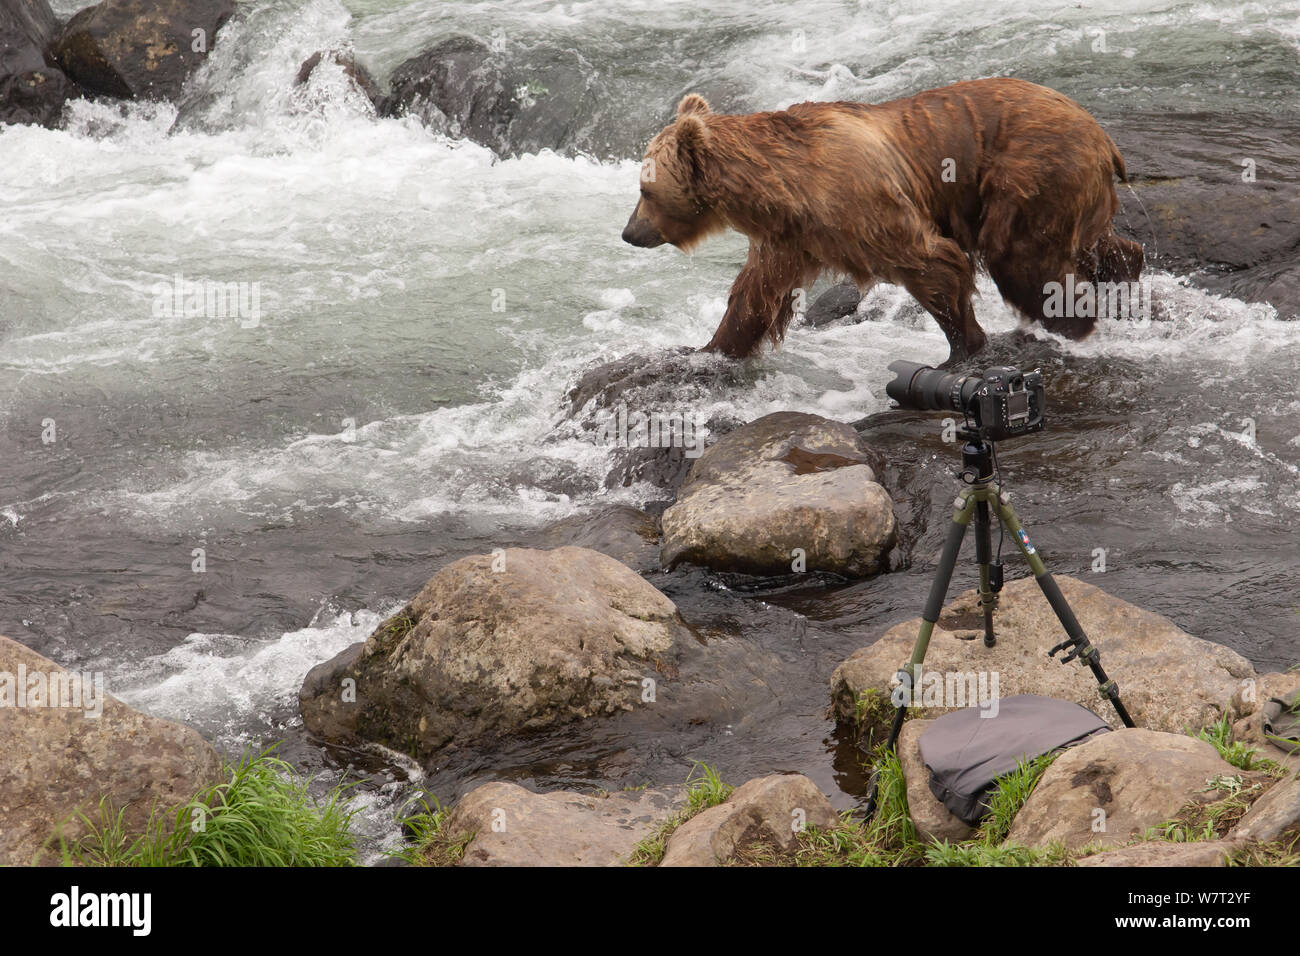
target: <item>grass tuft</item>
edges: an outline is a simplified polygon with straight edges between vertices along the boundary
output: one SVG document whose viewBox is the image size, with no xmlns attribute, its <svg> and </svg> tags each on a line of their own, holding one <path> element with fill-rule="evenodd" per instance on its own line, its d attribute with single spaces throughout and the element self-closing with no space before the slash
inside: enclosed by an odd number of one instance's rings
<svg viewBox="0 0 1300 956">
<path fill-rule="evenodd" d="M 94 818 L 78 813 L 87 833 L 71 845 L 61 840 L 63 864 L 118 867 L 243 866 L 353 866 L 356 846 L 348 824 L 356 811 L 345 807 L 345 792 L 351 785 L 334 787 L 323 804 L 317 803 L 289 764 L 271 755 L 275 746 L 258 755 L 246 754 L 237 765 L 228 766 L 229 780 L 201 790 L 192 800 L 170 812 L 154 808 L 142 832 L 133 836 L 124 825 L 124 808 L 114 808 L 107 798 L 101 800 Z"/>
</svg>

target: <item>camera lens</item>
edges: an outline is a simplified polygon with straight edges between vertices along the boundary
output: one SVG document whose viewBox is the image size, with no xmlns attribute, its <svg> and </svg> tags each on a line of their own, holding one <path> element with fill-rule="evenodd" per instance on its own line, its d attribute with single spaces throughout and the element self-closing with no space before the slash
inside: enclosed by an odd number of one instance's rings
<svg viewBox="0 0 1300 956">
<path fill-rule="evenodd" d="M 923 410 L 943 410 L 963 413 L 981 383 L 978 377 L 948 373 L 919 363 L 896 361 L 887 366 L 889 370 L 895 373 L 896 378 L 885 386 L 887 395 L 902 407 Z"/>
</svg>

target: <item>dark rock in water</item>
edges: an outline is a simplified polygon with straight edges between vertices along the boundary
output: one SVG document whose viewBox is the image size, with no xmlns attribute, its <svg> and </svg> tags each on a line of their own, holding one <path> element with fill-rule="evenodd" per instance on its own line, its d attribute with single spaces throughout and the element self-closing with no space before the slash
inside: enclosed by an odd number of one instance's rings
<svg viewBox="0 0 1300 956">
<path fill-rule="evenodd" d="M 862 298 L 862 294 L 854 283 L 846 281 L 838 284 L 821 294 L 807 310 L 805 319 L 808 326 L 819 327 L 854 313 Z"/>
<path fill-rule="evenodd" d="M 65 73 L 85 90 L 118 98 L 177 99 L 187 79 L 200 65 L 214 45 L 219 29 L 235 12 L 234 0 L 105 0 L 72 16 L 51 50 Z"/>
<path fill-rule="evenodd" d="M 463 136 L 502 154 L 508 151 L 506 132 L 516 106 L 514 93 L 518 80 L 495 61 L 488 46 L 470 37 L 453 36 L 399 65 L 390 78 L 391 93 L 379 103 L 380 116 L 414 115 L 430 127 L 453 136 Z"/>
<path fill-rule="evenodd" d="M 1227 128 L 1220 118 L 1201 114 L 1156 114 L 1126 113 L 1105 124 L 1123 152 L 1133 190 L 1118 186 L 1122 207 L 1116 221 L 1124 233 L 1144 243 L 1149 265 L 1187 273 L 1203 288 L 1248 300 L 1271 302 L 1283 317 L 1300 316 L 1300 268 L 1294 258 L 1300 243 L 1300 175 L 1295 163 L 1295 143 L 1300 140 L 1300 124 L 1279 122 L 1278 117 L 1244 118 Z"/>
<path fill-rule="evenodd" d="M 0 0 L 0 74 L 20 73 L 54 64 L 48 62 L 45 53 L 58 32 L 58 22 L 46 0 Z"/>
<path fill-rule="evenodd" d="M 634 447 L 617 449 L 614 455 L 614 465 L 605 477 L 605 488 L 625 488 L 644 483 L 674 495 L 687 478 L 695 458 L 688 456 L 684 447 Z"/>
<path fill-rule="evenodd" d="M 0 124 L 10 123 L 40 125 L 53 128 L 61 117 L 64 105 L 73 93 L 73 87 L 59 70 L 49 68 L 40 68 L 13 75 L 0 76 Z"/>
<path fill-rule="evenodd" d="M 588 153 L 600 158 L 637 156 L 658 126 L 647 125 L 627 103 L 638 93 L 617 77 L 602 76 L 581 53 L 565 46 L 541 44 L 527 49 L 497 49 L 469 36 L 452 36 L 399 65 L 390 79 L 391 93 L 378 105 L 382 116 L 413 115 L 432 128 L 452 136 L 468 138 L 506 157 L 549 149 L 567 154 Z"/>
<path fill-rule="evenodd" d="M 703 449 L 704 436 L 716 437 L 741 424 L 714 416 L 702 421 L 697 410 L 708 405 L 719 391 L 748 383 L 753 373 L 744 363 L 682 347 L 656 355 L 633 355 L 590 368 L 568 394 L 569 414 L 591 432 L 594 441 L 614 448 L 614 466 L 605 478 L 605 487 L 625 487 L 644 482 L 674 493 Z"/>
<path fill-rule="evenodd" d="M 344 51 L 332 50 L 316 52 L 301 65 L 296 78 L 296 85 L 305 85 L 309 80 L 314 70 L 326 59 L 340 66 L 361 92 L 377 107 L 382 98 L 379 88 L 372 75 L 365 67 L 356 61 L 352 54 Z"/>
<path fill-rule="evenodd" d="M 644 512 L 626 505 L 617 505 L 589 514 L 566 518 L 551 524 L 538 534 L 538 546 L 546 548 L 573 546 L 587 548 L 615 558 L 638 572 L 644 572 L 659 569 L 659 526 L 657 520 Z"/>
<path fill-rule="evenodd" d="M 0 0 L 0 124 L 34 124 L 53 127 L 61 116 L 64 102 L 76 92 L 74 87 L 47 56 L 46 51 L 58 31 L 58 23 L 45 0 Z"/>
</svg>

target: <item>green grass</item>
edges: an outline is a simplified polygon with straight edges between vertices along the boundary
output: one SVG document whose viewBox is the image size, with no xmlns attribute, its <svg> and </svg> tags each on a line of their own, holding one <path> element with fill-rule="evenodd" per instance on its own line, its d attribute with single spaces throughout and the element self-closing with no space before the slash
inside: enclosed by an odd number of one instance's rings
<svg viewBox="0 0 1300 956">
<path fill-rule="evenodd" d="M 461 834 L 453 838 L 442 830 L 449 812 L 431 795 L 418 798 L 415 812 L 400 818 L 399 822 L 405 830 L 411 834 L 413 842 L 404 848 L 391 852 L 390 856 L 399 858 L 414 866 L 455 866 L 461 862 L 466 848 L 475 836 L 474 832 Z"/>
<path fill-rule="evenodd" d="M 310 796 L 307 782 L 299 779 L 290 765 L 271 755 L 274 747 L 255 756 L 248 754 L 237 764 L 226 767 L 230 779 L 201 790 L 191 801 L 171 811 L 153 809 L 142 833 L 130 833 L 124 822 L 124 809 L 113 807 L 107 798 L 101 801 L 93 818 L 82 812 L 77 815 L 87 832 L 71 845 L 58 837 L 64 865 L 128 867 L 232 866 L 353 866 L 355 847 L 349 824 L 355 811 L 345 807 L 346 786 L 335 787 L 321 804 Z"/>
<path fill-rule="evenodd" d="M 1212 803 L 1193 803 L 1181 809 L 1175 818 L 1146 830 L 1143 839 L 1183 843 L 1218 839 L 1228 833 L 1245 814 L 1264 789 L 1259 783 L 1246 784 L 1239 775 L 1222 775 L 1211 781 L 1206 789 L 1225 793 L 1224 797 Z"/>
<path fill-rule="evenodd" d="M 662 824 L 650 835 L 637 844 L 628 860 L 629 866 L 657 866 L 664 856 L 669 838 L 676 829 L 700 812 L 723 803 L 734 791 L 734 787 L 725 783 L 714 769 L 703 763 L 697 762 L 686 780 L 687 793 L 685 806 Z"/>
<path fill-rule="evenodd" d="M 1006 839 L 1015 817 L 1057 755 L 1047 754 L 1026 762 L 1020 761 L 1016 770 L 996 779 L 994 788 L 987 803 L 990 809 L 980 826 L 980 842 L 986 845 L 1000 844 Z"/>
<path fill-rule="evenodd" d="M 1234 739 L 1232 725 L 1229 717 L 1225 716 L 1217 722 L 1202 728 L 1192 736 L 1210 743 L 1227 763 L 1241 770 L 1248 771 L 1259 769 L 1267 770 L 1278 766 L 1275 762 L 1259 756 L 1259 749 Z"/>
</svg>

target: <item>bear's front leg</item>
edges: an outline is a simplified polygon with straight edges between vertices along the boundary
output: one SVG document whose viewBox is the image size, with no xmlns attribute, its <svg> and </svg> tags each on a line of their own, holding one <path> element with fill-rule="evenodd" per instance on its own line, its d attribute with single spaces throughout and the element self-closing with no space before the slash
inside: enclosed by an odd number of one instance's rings
<svg viewBox="0 0 1300 956">
<path fill-rule="evenodd" d="M 756 352 L 763 337 L 768 336 L 774 345 L 779 343 L 793 315 L 793 293 L 803 282 L 811 266 L 800 251 L 751 241 L 747 262 L 732 285 L 724 317 L 704 350 L 719 351 L 733 358 L 744 358 Z"/>
</svg>

